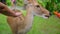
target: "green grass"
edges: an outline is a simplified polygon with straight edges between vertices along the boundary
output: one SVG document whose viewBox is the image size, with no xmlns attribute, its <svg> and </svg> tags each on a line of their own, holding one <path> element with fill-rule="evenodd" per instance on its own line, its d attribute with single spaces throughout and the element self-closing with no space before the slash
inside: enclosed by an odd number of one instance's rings
<svg viewBox="0 0 60 34">
<path fill-rule="evenodd" d="M 52 16 L 48 19 L 46 19 L 39 17 L 35 16 L 34 19 L 34 20 L 33 23 L 34 21 L 32 29 L 27 33 L 30 34 L 60 34 L 60 19 L 56 17 L 54 15 Z M 6 16 L 0 14 L 0 34 L 12 34 L 11 30 L 6 20 Z"/>
</svg>

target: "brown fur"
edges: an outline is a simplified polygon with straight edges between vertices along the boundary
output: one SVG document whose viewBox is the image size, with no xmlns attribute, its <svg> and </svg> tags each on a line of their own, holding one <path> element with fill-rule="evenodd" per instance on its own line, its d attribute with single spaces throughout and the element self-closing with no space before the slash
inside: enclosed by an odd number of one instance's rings
<svg viewBox="0 0 60 34">
<path fill-rule="evenodd" d="M 7 21 L 8 19 L 8 24 L 9 24 L 12 30 L 13 34 L 25 34 L 31 29 L 33 21 L 34 15 L 36 15 L 37 17 L 37 15 L 41 16 L 41 15 L 45 14 L 44 16 L 46 17 L 45 15 L 49 16 L 50 16 L 49 13 L 49 11 L 44 8 L 40 5 L 37 3 L 39 2 L 37 2 L 33 0 L 33 1 L 30 2 L 32 3 L 27 4 L 26 8 L 27 12 L 26 11 L 26 16 L 24 18 L 23 14 L 18 17 L 12 17 L 8 16 Z M 17 9 L 16 11 L 18 11 Z M 15 11 L 15 10 L 14 9 L 14 11 Z M 21 11 L 20 10 L 20 12 L 21 12 Z"/>
</svg>

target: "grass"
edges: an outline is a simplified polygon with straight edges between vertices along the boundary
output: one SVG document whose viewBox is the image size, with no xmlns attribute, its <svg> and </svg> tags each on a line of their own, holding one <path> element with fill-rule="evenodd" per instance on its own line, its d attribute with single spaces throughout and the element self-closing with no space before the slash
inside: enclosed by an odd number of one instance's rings
<svg viewBox="0 0 60 34">
<path fill-rule="evenodd" d="M 48 19 L 43 19 L 45 18 L 35 16 L 34 19 L 34 20 L 33 23 L 34 21 L 32 28 L 28 33 L 29 34 L 60 34 L 60 19 L 56 17 L 54 15 L 52 16 Z M 6 20 L 6 16 L 0 14 L 0 34 L 12 34 L 11 30 Z"/>
</svg>

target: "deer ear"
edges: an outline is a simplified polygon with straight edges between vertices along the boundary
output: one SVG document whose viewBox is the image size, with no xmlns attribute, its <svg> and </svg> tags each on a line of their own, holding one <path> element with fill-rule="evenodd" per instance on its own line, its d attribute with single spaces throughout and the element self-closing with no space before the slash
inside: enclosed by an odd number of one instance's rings
<svg viewBox="0 0 60 34">
<path fill-rule="evenodd" d="M 24 3 L 28 3 L 30 1 L 28 0 L 24 0 Z"/>
<path fill-rule="evenodd" d="M 24 0 L 24 4 L 28 4 L 32 2 L 32 0 Z"/>
<path fill-rule="evenodd" d="M 31 0 L 24 0 L 26 2 Z"/>
</svg>

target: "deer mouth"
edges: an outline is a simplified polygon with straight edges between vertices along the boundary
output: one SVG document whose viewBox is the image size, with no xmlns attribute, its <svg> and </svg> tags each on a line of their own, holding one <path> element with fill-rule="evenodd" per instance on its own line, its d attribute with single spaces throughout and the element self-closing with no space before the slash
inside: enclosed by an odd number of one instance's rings
<svg viewBox="0 0 60 34">
<path fill-rule="evenodd" d="M 51 16 L 44 14 L 40 17 L 42 17 L 46 19 L 47 19 Z"/>
<path fill-rule="evenodd" d="M 50 16 L 45 15 L 45 17 L 49 18 Z"/>
</svg>

